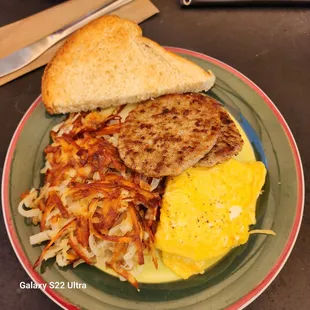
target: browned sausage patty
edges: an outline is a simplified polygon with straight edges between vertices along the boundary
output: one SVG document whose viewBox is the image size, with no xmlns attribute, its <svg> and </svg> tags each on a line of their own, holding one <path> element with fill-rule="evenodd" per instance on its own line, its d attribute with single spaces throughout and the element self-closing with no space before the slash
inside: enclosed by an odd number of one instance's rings
<svg viewBox="0 0 310 310">
<path fill-rule="evenodd" d="M 211 167 L 219 163 L 223 163 L 239 153 L 243 146 L 244 142 L 234 122 L 224 108 L 221 108 L 220 112 L 221 126 L 221 132 L 216 143 L 209 153 L 206 154 L 205 157 L 200 160 L 196 165 L 197 166 Z"/>
<path fill-rule="evenodd" d="M 219 116 L 220 104 L 211 98 L 200 94 L 174 94 L 172 95 L 165 95 L 153 100 L 149 100 L 140 104 L 129 114 L 120 131 L 118 146 L 119 150 L 120 156 L 128 167 L 138 172 L 151 177 L 174 176 L 179 174 L 186 169 L 196 164 L 215 145 L 221 129 Z"/>
</svg>

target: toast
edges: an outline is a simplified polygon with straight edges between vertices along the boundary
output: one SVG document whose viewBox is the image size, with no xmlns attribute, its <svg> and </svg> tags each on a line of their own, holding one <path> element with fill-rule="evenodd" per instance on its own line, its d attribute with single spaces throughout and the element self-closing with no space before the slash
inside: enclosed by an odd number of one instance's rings
<svg viewBox="0 0 310 310">
<path fill-rule="evenodd" d="M 95 20 L 80 29 L 70 36 L 45 69 L 42 80 L 42 98 L 48 112 L 52 114 L 86 111 L 98 108 L 104 108 L 142 101 L 166 94 L 206 91 L 212 87 L 215 81 L 215 77 L 211 71 L 205 71 L 195 64 L 175 54 L 168 51 L 150 39 L 143 37 L 141 28 L 131 21 L 108 15 Z"/>
</svg>

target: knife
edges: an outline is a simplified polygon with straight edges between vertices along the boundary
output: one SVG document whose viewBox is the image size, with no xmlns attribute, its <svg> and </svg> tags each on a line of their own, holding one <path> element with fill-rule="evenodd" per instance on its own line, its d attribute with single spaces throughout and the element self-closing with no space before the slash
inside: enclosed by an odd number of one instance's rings
<svg viewBox="0 0 310 310">
<path fill-rule="evenodd" d="M 120 7 L 134 0 L 109 0 L 109 1 L 97 9 L 92 11 L 78 19 L 66 25 L 60 29 L 45 37 L 36 41 L 33 43 L 5 57 L 0 60 L 0 78 L 13 72 L 18 70 L 27 65 L 37 58 L 43 53 L 56 43 L 91 21 Z"/>
</svg>

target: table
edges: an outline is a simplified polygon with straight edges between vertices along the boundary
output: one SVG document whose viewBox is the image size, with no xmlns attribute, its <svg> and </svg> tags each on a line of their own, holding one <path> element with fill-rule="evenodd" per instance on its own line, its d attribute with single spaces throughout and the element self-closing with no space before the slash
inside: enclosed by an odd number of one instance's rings
<svg viewBox="0 0 310 310">
<path fill-rule="evenodd" d="M 164 45 L 182 47 L 204 53 L 221 60 L 239 70 L 260 86 L 272 99 L 286 119 L 298 143 L 302 158 L 307 182 L 310 174 L 310 149 L 308 145 L 310 133 L 310 7 L 280 8 L 203 8 L 181 9 L 175 0 L 153 0 L 160 10 L 159 14 L 141 24 L 145 35 Z M 309 309 L 310 275 L 310 209 L 308 196 L 305 206 L 305 212 L 302 227 L 295 247 L 286 265 L 271 286 L 255 301 L 247 308 L 251 310 L 270 309 L 276 310 L 297 309 Z M 29 278 L 19 263 L 11 246 L 2 221 L 0 225 L 0 264 L 1 268 L 0 285 L 0 309 L 55 309 L 59 307 L 51 301 L 40 290 L 19 290 L 19 282 L 24 281 L 28 282 Z M 19 121 L 29 106 L 40 93 L 40 82 L 43 69 L 38 69 L 0 88 L 0 165 L 1 173 L 7 148 L 13 133 Z M 61 2 L 57 0 L 29 0 L 25 1 L 11 0 L 0 2 L 0 26 L 22 18 Z"/>
</svg>

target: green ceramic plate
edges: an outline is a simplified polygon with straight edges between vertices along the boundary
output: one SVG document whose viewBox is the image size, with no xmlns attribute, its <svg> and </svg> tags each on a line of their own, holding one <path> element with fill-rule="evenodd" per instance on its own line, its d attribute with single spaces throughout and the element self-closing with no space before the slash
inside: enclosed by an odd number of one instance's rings
<svg viewBox="0 0 310 310">
<path fill-rule="evenodd" d="M 239 121 L 251 142 L 258 160 L 264 161 L 268 168 L 268 178 L 257 208 L 258 227 L 271 228 L 277 233 L 277 237 L 256 236 L 252 235 L 248 243 L 234 250 L 217 265 L 202 275 L 194 276 L 187 280 L 161 284 L 141 284 L 139 293 L 126 282 L 121 282 L 117 279 L 91 266 L 81 265 L 76 268 L 61 268 L 49 261 L 39 273 L 31 267 L 41 252 L 41 246 L 32 247 L 29 243 L 29 237 L 39 229 L 31 225 L 17 212 L 17 206 L 22 192 L 33 187 L 38 187 L 41 181 L 39 171 L 44 162 L 43 149 L 49 142 L 49 131 L 62 117 L 52 117 L 46 113 L 40 96 L 31 106 L 21 121 L 14 135 L 8 151 L 3 174 L 2 190 L 3 212 L 8 233 L 13 247 L 21 263 L 31 278 L 38 283 L 47 283 L 44 293 L 61 306 L 68 309 L 198 309 L 239 309 L 244 307 L 262 293 L 280 271 L 292 250 L 301 224 L 304 198 L 304 185 L 302 167 L 297 147 L 291 132 L 282 116 L 270 99 L 252 82 L 240 73 L 223 63 L 207 56 L 183 49 L 169 48 L 189 59 L 206 69 L 211 69 L 217 77 L 216 85 L 209 94 L 222 102 Z M 51 282 L 68 283 L 86 283 L 88 289 L 68 288 L 60 284 L 58 289 L 52 288 Z"/>
</svg>

